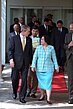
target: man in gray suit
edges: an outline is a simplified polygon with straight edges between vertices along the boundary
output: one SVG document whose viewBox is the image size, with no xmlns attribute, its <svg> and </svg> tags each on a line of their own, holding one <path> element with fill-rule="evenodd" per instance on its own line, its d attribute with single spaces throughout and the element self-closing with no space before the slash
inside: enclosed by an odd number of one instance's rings
<svg viewBox="0 0 73 109">
<path fill-rule="evenodd" d="M 73 104 L 73 22 L 71 22 L 70 25 L 70 32 L 66 34 L 65 39 L 65 46 L 66 50 L 67 62 L 67 66 L 68 80 L 68 85 L 69 99 L 69 104 Z"/>
</svg>

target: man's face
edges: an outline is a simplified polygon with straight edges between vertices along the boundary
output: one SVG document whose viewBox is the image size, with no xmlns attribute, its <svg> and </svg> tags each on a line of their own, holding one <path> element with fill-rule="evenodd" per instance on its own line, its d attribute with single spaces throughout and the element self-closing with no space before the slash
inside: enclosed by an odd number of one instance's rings
<svg viewBox="0 0 73 109">
<path fill-rule="evenodd" d="M 73 34 L 73 24 L 70 24 L 70 30 Z"/>
<path fill-rule="evenodd" d="M 58 23 L 57 26 L 58 28 L 62 28 L 63 24 L 62 23 Z"/>
<path fill-rule="evenodd" d="M 24 19 L 22 17 L 20 20 L 21 25 L 22 24 L 24 24 Z"/>
<path fill-rule="evenodd" d="M 30 33 L 30 28 L 27 28 L 26 31 L 23 31 L 23 36 L 24 36 L 28 37 Z"/>
<path fill-rule="evenodd" d="M 16 25 L 15 29 L 13 29 L 17 32 L 19 32 L 19 25 Z"/>
<path fill-rule="evenodd" d="M 37 18 L 38 17 L 33 17 L 32 19 L 33 23 Z"/>
<path fill-rule="evenodd" d="M 36 37 L 39 33 L 38 29 L 32 29 L 32 33 L 33 37 Z"/>
<path fill-rule="evenodd" d="M 49 22 L 45 21 L 44 23 L 47 27 L 49 24 Z"/>
</svg>

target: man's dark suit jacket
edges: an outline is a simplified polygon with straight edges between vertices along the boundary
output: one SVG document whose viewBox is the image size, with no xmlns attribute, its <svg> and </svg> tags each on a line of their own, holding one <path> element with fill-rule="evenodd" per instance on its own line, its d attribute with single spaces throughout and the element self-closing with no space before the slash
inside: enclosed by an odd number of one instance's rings
<svg viewBox="0 0 73 109">
<path fill-rule="evenodd" d="M 9 32 L 9 37 L 14 37 L 16 35 L 15 32 L 11 32 L 10 34 Z"/>
<path fill-rule="evenodd" d="M 21 68 L 24 62 L 24 66 L 27 68 L 29 65 L 30 63 L 31 65 L 32 57 L 32 42 L 31 38 L 27 37 L 26 38 L 26 43 L 24 51 L 23 51 L 21 42 L 20 35 L 16 35 L 12 37 L 9 37 L 9 42 L 8 55 L 9 60 L 12 59 L 14 60 L 16 68 L 18 69 L 22 69 Z"/>
<path fill-rule="evenodd" d="M 52 44 L 55 48 L 57 54 L 59 54 L 59 48 L 61 51 L 61 56 L 64 57 L 65 53 L 64 45 L 65 41 L 65 36 L 67 32 L 68 34 L 68 29 L 64 27 L 62 27 L 62 32 L 59 31 L 57 27 L 53 29 L 52 34 L 52 41 L 51 39 Z"/>
<path fill-rule="evenodd" d="M 48 44 L 50 44 L 51 40 L 51 35 L 53 27 L 52 26 L 48 26 L 48 32 L 45 28 L 44 25 L 41 25 L 39 28 L 39 33 L 40 39 L 43 35 L 47 35 L 47 38 L 48 42 L 47 40 Z"/>
<path fill-rule="evenodd" d="M 48 31 L 45 29 L 44 25 L 41 25 L 39 28 L 39 33 L 41 38 L 43 35 L 50 35 L 51 30 L 52 30 L 51 26 L 48 26 Z"/>
<path fill-rule="evenodd" d="M 67 35 L 66 33 L 65 40 L 65 46 L 67 58 L 67 61 L 73 53 L 73 47 L 68 47 L 68 45 L 72 40 L 72 33 L 68 33 Z"/>
</svg>

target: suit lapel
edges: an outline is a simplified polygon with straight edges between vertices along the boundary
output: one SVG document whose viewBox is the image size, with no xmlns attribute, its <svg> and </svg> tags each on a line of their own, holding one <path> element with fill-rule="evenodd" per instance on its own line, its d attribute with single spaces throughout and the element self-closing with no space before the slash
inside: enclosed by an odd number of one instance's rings
<svg viewBox="0 0 73 109">
<path fill-rule="evenodd" d="M 19 43 L 20 48 L 21 46 L 21 48 L 23 52 L 22 44 L 20 36 L 21 35 L 17 35 Z"/>
</svg>

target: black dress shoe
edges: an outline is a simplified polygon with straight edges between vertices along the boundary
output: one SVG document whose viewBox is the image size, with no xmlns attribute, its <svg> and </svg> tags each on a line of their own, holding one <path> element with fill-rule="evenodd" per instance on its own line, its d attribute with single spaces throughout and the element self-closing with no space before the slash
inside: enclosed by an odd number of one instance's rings
<svg viewBox="0 0 73 109">
<path fill-rule="evenodd" d="M 34 94 L 29 95 L 33 98 L 36 98 L 36 95 Z"/>
<path fill-rule="evenodd" d="M 20 99 L 18 100 L 22 103 L 26 103 L 25 99 Z"/>
<path fill-rule="evenodd" d="M 68 103 L 71 104 L 73 104 L 73 98 L 71 99 L 70 99 Z"/>
<path fill-rule="evenodd" d="M 45 97 L 44 95 L 43 97 L 38 99 L 38 101 L 42 101 L 46 98 Z"/>
<path fill-rule="evenodd" d="M 51 105 L 52 105 L 52 102 L 47 100 L 47 103 Z"/>
<path fill-rule="evenodd" d="M 17 98 L 17 94 L 12 94 L 13 99 L 16 99 Z"/>
</svg>

